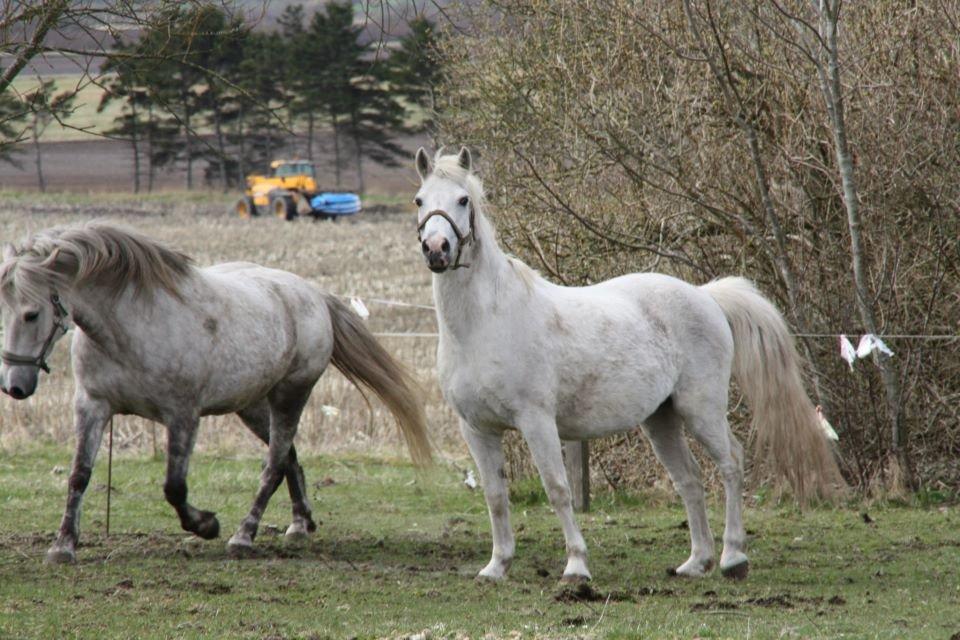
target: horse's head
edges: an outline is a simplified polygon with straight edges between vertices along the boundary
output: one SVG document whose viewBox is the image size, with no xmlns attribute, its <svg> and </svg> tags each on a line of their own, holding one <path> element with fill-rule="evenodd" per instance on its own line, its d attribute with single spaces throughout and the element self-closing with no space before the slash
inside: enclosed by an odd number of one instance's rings
<svg viewBox="0 0 960 640">
<path fill-rule="evenodd" d="M 0 298 L 4 331 L 3 346 L 0 368 L 0 390 L 18 400 L 31 396 L 36 390 L 40 368 L 49 372 L 46 359 L 55 344 L 67 331 L 67 313 L 57 294 L 48 287 L 40 294 L 33 286 L 18 288 L 13 273 L 17 256 L 14 248 L 7 244 L 3 251 L 4 263 L 0 268 L 2 291 Z"/>
<path fill-rule="evenodd" d="M 414 201 L 418 209 L 418 227 L 421 250 L 429 268 L 436 273 L 468 266 L 461 262 L 462 252 L 474 239 L 476 208 L 482 195 L 482 189 L 472 172 L 472 159 L 469 151 L 462 147 L 458 155 L 436 156 L 436 166 L 432 166 L 425 150 L 421 147 L 416 154 L 416 167 L 422 183 Z"/>
</svg>

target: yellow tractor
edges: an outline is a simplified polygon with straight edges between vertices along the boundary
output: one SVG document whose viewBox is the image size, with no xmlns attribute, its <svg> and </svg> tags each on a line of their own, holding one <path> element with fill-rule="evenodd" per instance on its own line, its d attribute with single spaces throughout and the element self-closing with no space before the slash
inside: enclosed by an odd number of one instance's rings
<svg viewBox="0 0 960 640">
<path fill-rule="evenodd" d="M 243 196 L 238 200 L 234 208 L 239 216 L 247 218 L 267 212 L 286 220 L 292 220 L 299 215 L 310 215 L 322 219 L 336 219 L 340 216 L 356 213 L 360 211 L 360 198 L 354 194 L 341 192 L 321 192 L 317 184 L 315 167 L 311 162 L 300 160 L 275 160 L 270 163 L 272 176 L 252 174 L 246 177 L 247 187 Z"/>
<path fill-rule="evenodd" d="M 297 215 L 297 206 L 301 194 L 312 194 L 317 192 L 315 169 L 312 163 L 296 160 L 273 160 L 270 165 L 273 175 L 267 176 L 255 174 L 246 177 L 247 188 L 235 207 L 236 213 L 243 217 L 255 216 L 268 211 L 283 219 L 291 219 Z"/>
</svg>

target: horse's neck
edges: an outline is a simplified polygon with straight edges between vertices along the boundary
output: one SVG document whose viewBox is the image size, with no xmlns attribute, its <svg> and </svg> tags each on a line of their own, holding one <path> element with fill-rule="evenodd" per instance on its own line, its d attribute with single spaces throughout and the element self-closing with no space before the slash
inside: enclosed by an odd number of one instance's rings
<svg viewBox="0 0 960 640">
<path fill-rule="evenodd" d="M 479 236 L 469 259 L 465 260 L 470 266 L 446 273 L 434 275 L 433 282 L 434 295 L 441 332 L 457 340 L 464 341 L 478 327 L 494 321 L 498 309 L 510 308 L 513 303 L 513 297 L 519 295 L 526 285 L 519 278 L 487 226 L 488 232 Z"/>
<path fill-rule="evenodd" d="M 146 294 L 140 299 L 129 290 L 117 294 L 96 286 L 80 286 L 70 291 L 63 297 L 73 322 L 79 330 L 105 354 L 116 360 L 123 360 L 125 356 L 135 356 L 133 347 L 135 335 L 142 338 L 149 333 L 152 317 L 142 307 L 150 294 Z"/>
</svg>

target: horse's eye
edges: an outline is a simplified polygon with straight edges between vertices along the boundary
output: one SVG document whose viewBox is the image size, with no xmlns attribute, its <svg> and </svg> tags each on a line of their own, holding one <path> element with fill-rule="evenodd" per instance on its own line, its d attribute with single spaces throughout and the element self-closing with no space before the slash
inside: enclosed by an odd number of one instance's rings
<svg viewBox="0 0 960 640">
<path fill-rule="evenodd" d="M 465 206 L 469 203 L 469 199 L 466 195 L 459 200 L 459 205 L 461 206 Z"/>
<path fill-rule="evenodd" d="M 26 313 L 25 313 L 23 317 L 25 322 L 32 322 L 37 320 L 39 316 L 39 312 L 35 311 L 31 311 Z"/>
<path fill-rule="evenodd" d="M 417 207 L 421 207 L 422 205 L 422 199 L 418 197 L 416 198 L 415 198 L 414 202 Z"/>
</svg>

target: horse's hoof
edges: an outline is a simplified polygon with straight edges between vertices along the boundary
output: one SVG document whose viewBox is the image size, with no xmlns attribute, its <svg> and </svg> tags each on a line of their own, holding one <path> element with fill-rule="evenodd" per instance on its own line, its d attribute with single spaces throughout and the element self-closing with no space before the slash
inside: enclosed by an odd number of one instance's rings
<svg viewBox="0 0 960 640">
<path fill-rule="evenodd" d="M 695 578 L 703 578 L 714 568 L 714 559 L 707 559 L 701 562 L 690 559 L 678 568 L 667 568 L 666 571 L 667 576 L 672 577 Z"/>
<path fill-rule="evenodd" d="M 498 575 L 490 573 L 490 574 L 482 572 L 476 574 L 475 581 L 479 583 L 499 583 L 504 581 L 505 575 L 502 574 Z"/>
<path fill-rule="evenodd" d="M 721 567 L 721 573 L 725 578 L 733 580 L 743 580 L 747 578 L 749 571 L 749 562 L 746 560 L 745 560 L 729 567 Z"/>
<path fill-rule="evenodd" d="M 239 536 L 235 534 L 229 541 L 227 545 L 227 552 L 230 557 L 239 558 L 246 558 L 252 556 L 254 552 L 252 541 L 251 539 Z"/>
<path fill-rule="evenodd" d="M 59 564 L 72 564 L 76 562 L 76 556 L 74 551 L 70 549 L 54 547 L 48 550 L 45 557 L 45 563 L 50 565 Z"/>
<path fill-rule="evenodd" d="M 310 535 L 310 531 L 308 527 L 304 527 L 301 523 L 292 523 L 285 532 L 285 538 L 287 542 L 296 543 L 303 542 L 309 539 Z"/>
<path fill-rule="evenodd" d="M 573 585 L 584 584 L 588 583 L 591 579 L 591 577 L 587 575 L 577 574 L 564 574 L 560 579 L 560 583 Z"/>
<path fill-rule="evenodd" d="M 194 534 L 206 540 L 210 540 L 219 537 L 220 531 L 220 527 L 219 522 L 214 513 L 210 512 L 201 512 L 201 517 L 199 518 L 193 531 Z"/>
</svg>

